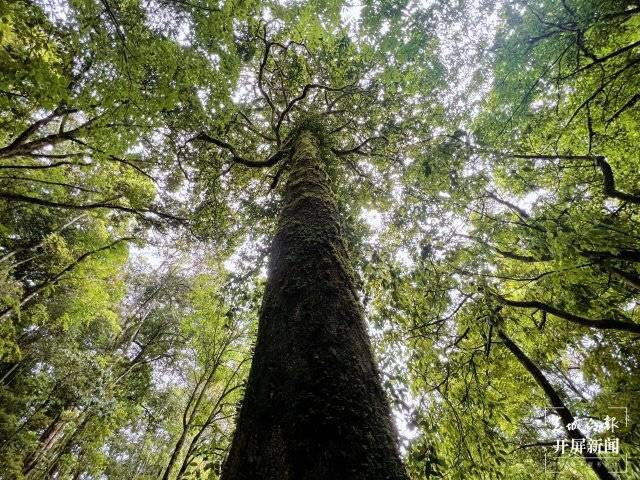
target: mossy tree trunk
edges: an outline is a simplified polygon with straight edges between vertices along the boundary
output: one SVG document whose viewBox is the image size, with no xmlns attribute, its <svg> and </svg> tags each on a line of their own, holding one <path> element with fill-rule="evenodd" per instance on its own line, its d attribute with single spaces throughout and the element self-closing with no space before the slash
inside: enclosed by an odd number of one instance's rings
<svg viewBox="0 0 640 480">
<path fill-rule="evenodd" d="M 399 457 L 390 412 L 373 358 L 362 309 L 355 286 L 354 276 L 342 237 L 338 209 L 322 157 L 322 137 L 316 131 L 302 129 L 292 141 L 290 172 L 275 237 L 271 246 L 269 276 L 262 307 L 257 341 L 251 370 L 231 449 L 223 470 L 222 480 L 298 479 L 303 480 L 385 480 L 407 479 Z"/>
</svg>

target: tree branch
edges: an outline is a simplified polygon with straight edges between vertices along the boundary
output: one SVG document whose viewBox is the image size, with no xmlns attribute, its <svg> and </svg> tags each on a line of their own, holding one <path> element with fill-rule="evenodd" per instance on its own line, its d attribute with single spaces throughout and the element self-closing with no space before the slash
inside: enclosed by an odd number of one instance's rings
<svg viewBox="0 0 640 480">
<path fill-rule="evenodd" d="M 182 218 L 160 211 L 155 208 L 136 209 L 134 208 L 111 203 L 109 201 L 86 204 L 62 203 L 15 193 L 7 192 L 0 192 L 0 198 L 4 199 L 11 202 L 18 202 L 29 203 L 48 207 L 77 210 L 108 209 L 123 211 L 137 215 L 142 215 L 146 213 L 150 213 L 166 220 L 171 220 L 182 224 L 186 223 L 186 219 Z"/>
<path fill-rule="evenodd" d="M 23 306 L 29 301 L 46 288 L 57 284 L 64 275 L 72 270 L 91 256 L 111 248 L 117 244 L 124 241 L 132 241 L 137 239 L 134 237 L 125 237 L 116 240 L 107 245 L 91 251 L 86 252 L 78 257 L 71 263 L 51 278 L 31 288 L 21 299 L 19 303 L 19 307 Z M 0 312 L 0 320 L 3 320 L 9 317 L 16 308 L 15 306 L 11 306 Z"/>
<path fill-rule="evenodd" d="M 384 140 L 382 141 L 388 142 L 387 137 L 383 136 L 373 136 L 375 137 L 370 137 L 365 140 L 359 144 L 351 148 L 347 149 L 338 149 L 332 148 L 331 151 L 335 154 L 339 156 L 343 156 L 353 154 L 364 155 L 368 155 L 370 153 L 362 151 L 362 148 L 368 144 L 373 141 L 380 140 Z"/>
<path fill-rule="evenodd" d="M 640 334 L 640 324 L 612 319 L 605 319 L 595 320 L 570 313 L 537 300 L 525 301 L 519 301 L 506 298 L 496 293 L 491 293 L 501 304 L 518 308 L 534 308 L 563 319 L 582 326 L 605 330 L 614 330 L 625 331 L 637 334 Z"/>
<path fill-rule="evenodd" d="M 502 341 L 505 347 L 515 356 L 518 361 L 531 375 L 539 386 L 544 392 L 548 400 L 559 417 L 567 435 L 570 439 L 586 441 L 584 434 L 577 428 L 568 428 L 575 420 L 573 415 L 558 393 L 535 363 L 506 335 L 502 329 L 497 329 L 498 336 Z M 615 480 L 615 478 L 595 453 L 588 453 L 586 448 L 582 454 L 586 462 L 601 480 Z"/>
<path fill-rule="evenodd" d="M 272 166 L 285 157 L 290 152 L 290 148 L 279 149 L 266 159 L 258 161 L 250 160 L 240 155 L 234 147 L 228 143 L 210 136 L 204 133 L 200 133 L 187 142 L 198 140 L 206 141 L 226 150 L 232 155 L 232 160 L 236 163 L 255 168 L 268 167 Z"/>
<path fill-rule="evenodd" d="M 610 165 L 602 155 L 595 157 L 596 164 L 600 169 L 603 175 L 603 189 L 605 196 L 636 204 L 640 204 L 640 196 L 625 193 L 620 191 L 615 188 L 615 182 L 612 170 Z"/>
</svg>

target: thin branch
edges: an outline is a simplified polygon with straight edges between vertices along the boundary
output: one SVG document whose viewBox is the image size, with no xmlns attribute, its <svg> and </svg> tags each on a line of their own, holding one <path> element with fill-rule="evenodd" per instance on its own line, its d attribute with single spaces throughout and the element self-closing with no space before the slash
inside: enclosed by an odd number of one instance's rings
<svg viewBox="0 0 640 480">
<path fill-rule="evenodd" d="M 516 212 L 521 218 L 524 221 L 530 218 L 530 216 L 525 210 L 510 202 L 502 199 L 495 194 L 491 192 L 487 192 L 488 197 L 505 206 Z"/>
<path fill-rule="evenodd" d="M 12 176 L 0 176 L 0 180 L 4 179 L 8 179 L 16 181 L 25 181 L 57 186 L 62 186 L 70 189 L 75 190 L 91 193 L 102 193 L 100 191 L 76 185 L 62 182 L 49 181 L 35 178 Z"/>
<path fill-rule="evenodd" d="M 600 57 L 588 64 L 576 70 L 567 76 L 563 77 L 566 79 L 591 68 L 624 53 L 633 49 L 640 46 L 640 40 L 639 40 L 619 49 L 607 55 Z"/>
<path fill-rule="evenodd" d="M 503 155 L 514 158 L 550 160 L 589 160 L 594 161 L 601 171 L 603 176 L 603 188 L 605 196 L 637 204 L 640 204 L 640 196 L 623 192 L 616 189 L 614 176 L 610 165 L 606 160 L 604 156 L 598 155 L 563 155 L 559 154 L 555 155 L 543 154 L 511 154 L 507 153 Z"/>
<path fill-rule="evenodd" d="M 286 116 L 296 104 L 306 98 L 310 91 L 314 89 L 320 89 L 331 92 L 340 91 L 344 91 L 353 85 L 349 85 L 342 87 L 332 87 L 320 84 L 311 83 L 304 86 L 301 93 L 290 101 L 285 108 L 278 117 L 275 128 L 279 139 L 279 132 L 281 125 L 283 121 Z"/>
<path fill-rule="evenodd" d="M 186 223 L 185 219 L 160 211 L 155 208 L 151 208 L 137 209 L 112 203 L 108 200 L 104 202 L 98 202 L 87 204 L 64 203 L 52 201 L 40 198 L 9 192 L 0 192 L 0 198 L 4 199 L 11 202 L 19 202 L 35 204 L 47 207 L 67 209 L 78 210 L 107 209 L 118 210 L 139 215 L 150 213 L 166 220 L 172 220 L 181 223 Z"/>
<path fill-rule="evenodd" d="M 79 163 L 77 162 L 61 161 L 45 165 L 0 165 L 0 170 L 24 169 L 25 170 L 40 170 L 45 169 L 54 168 L 67 165 L 72 166 L 82 166 L 80 167 L 92 166 L 95 164 L 91 162 L 84 163 L 82 162 Z"/>
<path fill-rule="evenodd" d="M 62 278 L 65 274 L 71 271 L 81 263 L 91 256 L 106 250 L 110 249 L 118 243 L 132 241 L 138 239 L 133 237 L 125 237 L 116 240 L 107 245 L 91 251 L 86 252 L 78 257 L 71 263 L 51 278 L 31 288 L 20 300 L 19 305 L 21 307 L 25 305 L 29 301 L 47 287 L 56 285 Z M 16 308 L 16 306 L 11 306 L 0 312 L 0 320 L 3 320 L 9 317 Z"/>
<path fill-rule="evenodd" d="M 333 148 L 331 149 L 333 153 L 339 156 L 343 156 L 352 154 L 367 155 L 369 154 L 361 149 L 372 141 L 381 140 L 388 142 L 387 137 L 383 136 L 375 136 L 368 138 L 359 144 L 351 148 L 347 149 L 337 149 Z"/>
<path fill-rule="evenodd" d="M 554 259 L 550 256 L 546 255 L 539 257 L 540 258 L 527 255 L 517 254 L 517 253 L 500 249 L 478 238 L 471 236 L 463 234 L 455 234 L 455 236 L 468 239 L 474 241 L 483 245 L 489 248 L 504 257 L 528 263 L 547 262 Z"/>
<path fill-rule="evenodd" d="M 139 167 L 131 162 L 127 160 L 117 156 L 110 154 L 108 154 L 103 150 L 93 146 L 83 141 L 76 138 L 69 139 L 73 142 L 83 146 L 90 150 L 106 156 L 108 160 L 126 165 L 132 168 L 155 183 L 157 184 L 159 182 L 155 178 Z"/>
<path fill-rule="evenodd" d="M 204 133 L 200 133 L 188 141 L 189 142 L 199 140 L 206 141 L 226 150 L 232 155 L 232 160 L 236 163 L 255 168 L 268 167 L 272 166 L 285 157 L 290 152 L 290 148 L 279 149 L 270 156 L 263 160 L 256 161 L 248 159 L 240 155 L 234 147 L 228 143 L 210 136 Z"/>
<path fill-rule="evenodd" d="M 613 330 L 625 331 L 637 334 L 640 334 L 640 324 L 612 319 L 605 319 L 595 320 L 570 313 L 537 300 L 521 301 L 508 299 L 496 293 L 491 295 L 504 305 L 520 308 L 532 308 L 544 311 L 559 318 L 587 327 L 606 330 L 610 329 Z"/>
</svg>

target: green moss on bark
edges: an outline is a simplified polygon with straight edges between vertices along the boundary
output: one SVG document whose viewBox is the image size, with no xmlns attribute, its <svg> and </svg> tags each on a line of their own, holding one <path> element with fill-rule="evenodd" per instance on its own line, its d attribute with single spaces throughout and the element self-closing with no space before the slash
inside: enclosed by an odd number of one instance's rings
<svg viewBox="0 0 640 480">
<path fill-rule="evenodd" d="M 342 237 L 338 207 L 332 191 L 326 165 L 322 159 L 323 137 L 319 126 L 313 120 L 302 123 L 289 140 L 294 147 L 277 230 L 271 249 L 269 277 L 264 297 L 254 358 L 245 396 L 231 450 L 223 472 L 223 480 L 267 479 L 344 480 L 400 480 L 406 477 L 397 452 L 395 434 L 389 410 L 374 362 L 361 306 L 358 300 L 353 273 Z"/>
</svg>

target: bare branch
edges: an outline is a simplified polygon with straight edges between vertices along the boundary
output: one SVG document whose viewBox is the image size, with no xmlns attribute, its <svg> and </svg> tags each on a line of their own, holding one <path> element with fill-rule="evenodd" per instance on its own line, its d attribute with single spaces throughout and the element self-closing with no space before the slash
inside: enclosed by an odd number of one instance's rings
<svg viewBox="0 0 640 480">
<path fill-rule="evenodd" d="M 352 154 L 365 155 L 370 155 L 370 153 L 362 151 L 362 148 L 370 143 L 370 142 L 378 140 L 382 140 L 388 143 L 387 137 L 383 136 L 376 136 L 368 138 L 359 144 L 351 148 L 342 150 L 343 149 L 331 149 L 333 153 L 339 156 L 343 156 Z"/>
<path fill-rule="evenodd" d="M 640 324 L 612 319 L 602 319 L 596 320 L 574 314 L 560 309 L 537 300 L 523 301 L 508 299 L 496 293 L 491 295 L 504 305 L 520 308 L 534 308 L 563 319 L 582 326 L 605 330 L 609 329 L 614 330 L 625 331 L 637 334 L 640 334 Z"/>
<path fill-rule="evenodd" d="M 232 160 L 236 163 L 255 168 L 268 167 L 272 166 L 285 157 L 290 152 L 290 148 L 279 149 L 266 159 L 258 161 L 250 160 L 240 155 L 234 147 L 228 143 L 210 136 L 204 133 L 200 133 L 187 142 L 198 140 L 206 141 L 226 150 L 232 155 Z"/>
<path fill-rule="evenodd" d="M 154 207 L 139 209 L 133 208 L 111 203 L 112 199 L 104 202 L 98 202 L 87 204 L 82 204 L 55 202 L 49 200 L 8 192 L 0 192 L 0 198 L 4 199 L 11 202 L 18 202 L 29 203 L 54 208 L 78 210 L 106 209 L 117 210 L 138 215 L 142 215 L 150 213 L 166 220 L 171 220 L 182 224 L 186 222 L 186 219 L 182 218 L 160 211 Z"/>
</svg>

